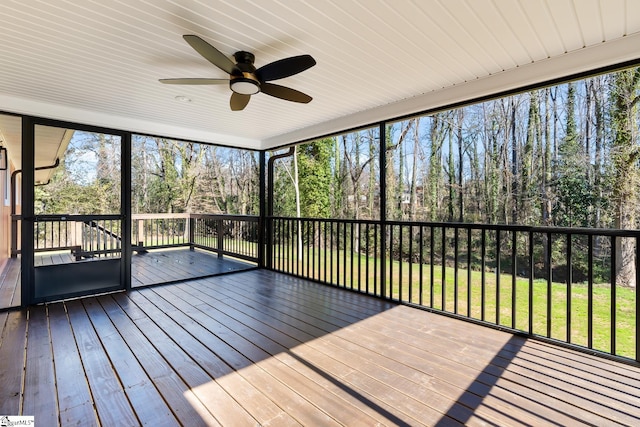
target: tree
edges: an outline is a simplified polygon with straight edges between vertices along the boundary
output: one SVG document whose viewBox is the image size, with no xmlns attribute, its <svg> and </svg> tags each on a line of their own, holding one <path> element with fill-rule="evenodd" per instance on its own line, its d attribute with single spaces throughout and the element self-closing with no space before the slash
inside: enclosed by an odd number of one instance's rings
<svg viewBox="0 0 640 427">
<path fill-rule="evenodd" d="M 560 142 L 558 148 L 558 155 L 556 163 L 556 170 L 555 189 L 557 197 L 557 202 L 553 212 L 556 225 L 574 227 L 586 227 L 591 225 L 589 216 L 590 208 L 594 201 L 592 188 L 588 180 L 586 159 L 577 129 L 575 117 L 575 95 L 576 89 L 574 83 L 568 83 L 567 88 L 566 119 L 566 130 L 564 138 Z"/>
<path fill-rule="evenodd" d="M 619 72 L 614 75 L 612 91 L 612 119 L 613 141 L 611 153 L 615 177 L 613 184 L 613 197 L 615 205 L 615 227 L 621 229 L 637 228 L 638 192 L 637 188 L 639 183 L 638 162 L 640 155 L 637 126 L 637 109 L 640 98 L 640 67 Z M 616 281 L 619 285 L 635 287 L 635 243 L 633 239 L 625 239 L 617 238 L 615 246 L 617 255 L 616 262 Z"/>
</svg>

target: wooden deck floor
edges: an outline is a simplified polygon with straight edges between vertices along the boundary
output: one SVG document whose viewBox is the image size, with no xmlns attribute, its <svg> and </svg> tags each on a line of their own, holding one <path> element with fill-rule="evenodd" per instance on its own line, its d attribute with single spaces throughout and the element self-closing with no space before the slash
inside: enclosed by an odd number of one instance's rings
<svg viewBox="0 0 640 427">
<path fill-rule="evenodd" d="M 156 284 L 226 273 L 254 268 L 253 264 L 236 260 L 228 257 L 218 258 L 216 254 L 198 249 L 191 251 L 187 248 L 155 250 L 142 254 L 133 253 L 132 262 L 132 287 L 145 286 Z"/>
<path fill-rule="evenodd" d="M 20 262 L 16 259 L 9 259 L 3 270 L 0 270 L 0 309 L 20 306 L 21 302 L 20 273 Z"/>
<path fill-rule="evenodd" d="M 640 425 L 640 368 L 635 368 L 438 315 L 262 270 L 248 272 L 34 307 L 27 310 L 0 313 L 0 414 L 34 415 L 37 425 L 226 425 L 230 426 L 283 425 L 436 425 Z"/>
</svg>

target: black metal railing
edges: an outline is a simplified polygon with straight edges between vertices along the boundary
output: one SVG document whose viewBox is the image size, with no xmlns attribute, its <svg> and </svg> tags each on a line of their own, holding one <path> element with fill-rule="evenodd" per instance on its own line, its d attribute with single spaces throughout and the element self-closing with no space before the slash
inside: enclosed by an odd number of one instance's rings
<svg viewBox="0 0 640 427">
<path fill-rule="evenodd" d="M 192 248 L 198 248 L 214 252 L 221 256 L 229 256 L 253 262 L 258 262 L 258 246 L 257 241 L 259 229 L 258 225 L 259 217 L 253 216 L 209 214 L 140 214 L 132 215 L 132 225 L 133 240 L 136 244 L 136 250 L 140 250 L 188 246 Z"/>
<path fill-rule="evenodd" d="M 270 219 L 271 240 L 267 247 L 267 265 L 275 270 L 303 277 L 525 334 L 607 354 L 640 361 L 640 317 L 636 286 L 640 279 L 640 231 L 444 223 L 393 222 L 326 219 L 300 219 L 276 217 Z M 625 274 L 621 261 L 627 264 L 629 274 Z"/>
<path fill-rule="evenodd" d="M 192 246 L 216 252 L 220 256 L 226 255 L 253 262 L 258 262 L 259 216 L 190 214 L 190 228 L 191 232 L 190 241 Z"/>
<path fill-rule="evenodd" d="M 220 256 L 228 256 L 252 262 L 258 263 L 259 216 L 192 214 L 137 214 L 132 216 L 132 240 L 135 251 L 177 247 L 199 248 L 213 252 Z M 120 256 L 122 251 L 122 219 L 115 215 L 38 215 L 34 221 L 34 247 L 36 252 L 69 251 L 76 260 L 115 256 Z M 14 257 L 21 253 L 18 237 L 12 240 L 11 252 Z M 12 217 L 13 227 L 17 236 L 21 217 L 16 215 Z"/>
<path fill-rule="evenodd" d="M 190 245 L 190 238 L 189 223 L 190 214 L 184 213 L 176 214 L 138 214 L 132 215 L 132 242 L 136 245 L 138 249 L 156 249 Z"/>
<path fill-rule="evenodd" d="M 39 252 L 64 251 L 69 250 L 76 260 L 88 258 L 119 256 L 122 250 L 122 244 L 120 235 L 121 229 L 121 218 L 116 215 L 39 215 L 34 218 L 34 251 Z M 12 254 L 20 254 L 20 249 L 12 247 Z"/>
</svg>

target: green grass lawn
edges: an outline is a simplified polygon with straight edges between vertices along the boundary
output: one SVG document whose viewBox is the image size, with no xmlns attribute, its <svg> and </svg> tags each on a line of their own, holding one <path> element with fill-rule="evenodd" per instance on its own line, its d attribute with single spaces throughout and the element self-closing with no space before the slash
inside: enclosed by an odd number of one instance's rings
<svg viewBox="0 0 640 427">
<path fill-rule="evenodd" d="M 467 269 L 457 269 L 458 282 L 456 288 L 455 279 L 456 271 L 451 267 L 433 266 L 433 286 L 431 282 L 431 265 L 395 261 L 386 265 L 386 288 L 384 296 L 478 319 L 511 328 L 588 347 L 588 285 L 575 283 L 568 291 L 565 283 L 549 283 L 545 280 L 534 280 L 531 288 L 532 300 L 530 304 L 530 283 L 528 278 L 516 277 L 515 284 L 510 274 L 501 274 L 498 278 L 495 272 L 486 272 L 483 287 L 481 271 L 472 271 L 469 284 Z M 276 247 L 274 251 L 274 268 L 342 286 L 381 295 L 379 273 L 381 264 L 378 259 L 342 251 L 324 252 L 316 248 L 309 251 L 308 258 L 295 260 L 294 250 Z M 615 288 L 615 352 L 611 345 L 612 315 L 612 290 L 609 284 L 595 284 L 593 288 L 593 308 L 592 347 L 597 350 L 636 359 L 636 293 L 634 289 L 619 287 Z M 548 304 L 550 304 L 550 335 L 547 330 Z M 482 300 L 484 294 L 484 319 L 482 311 Z M 529 331 L 529 319 L 532 315 L 532 327 Z M 569 318 L 571 327 L 567 328 Z"/>
</svg>

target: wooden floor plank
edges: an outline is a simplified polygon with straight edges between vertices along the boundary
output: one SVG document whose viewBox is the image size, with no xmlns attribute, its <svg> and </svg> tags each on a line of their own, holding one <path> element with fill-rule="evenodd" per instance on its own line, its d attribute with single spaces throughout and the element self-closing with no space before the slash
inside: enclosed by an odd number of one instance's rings
<svg viewBox="0 0 640 427">
<path fill-rule="evenodd" d="M 47 305 L 49 314 L 52 349 L 52 356 L 55 368 L 56 376 L 57 400 L 59 407 L 60 426 L 76 426 L 86 424 L 98 424 L 98 419 L 93 405 L 93 401 L 71 327 L 67 317 L 64 304 L 60 303 Z"/>
<path fill-rule="evenodd" d="M 235 373 L 235 370 L 192 334 L 190 329 L 184 329 L 190 333 L 171 334 L 179 345 L 210 375 L 236 400 L 255 418 L 261 426 L 275 420 L 284 424 L 296 425 L 295 421 L 292 419 L 265 395 L 243 378 Z M 159 301 L 152 295 L 156 293 L 162 296 L 162 291 L 166 291 L 167 287 L 154 289 L 154 292 L 145 292 L 145 296 L 151 297 L 151 301 Z M 175 322 L 165 326 L 174 329 L 179 323 Z M 163 323 L 161 327 L 166 330 Z M 175 301 L 175 297 L 170 300 Z"/>
<path fill-rule="evenodd" d="M 125 392 L 139 420 L 142 425 L 157 425 L 162 422 L 168 425 L 178 425 L 177 421 L 153 383 L 139 363 L 134 354 L 95 298 L 87 298 L 83 300 L 83 305 L 93 325 L 110 361 L 122 384 Z"/>
<path fill-rule="evenodd" d="M 464 349 L 466 347 L 443 345 L 440 339 L 429 341 L 429 345 L 425 345 L 414 337 L 405 337 L 395 329 L 391 328 L 387 329 L 388 325 L 387 319 L 377 318 L 365 325 L 361 324 L 356 325 L 349 331 L 343 331 L 359 336 L 366 335 L 374 345 L 389 340 L 400 341 L 399 346 L 401 346 L 406 354 L 426 360 L 437 358 L 437 366 L 442 367 L 449 366 L 450 371 L 466 372 L 470 376 L 474 376 L 482 382 L 492 387 L 499 387 L 509 392 L 515 390 L 535 401 L 554 409 L 557 413 L 548 415 L 558 418 L 567 415 L 574 418 L 573 423 L 577 420 L 584 420 L 588 422 L 603 423 L 608 422 L 596 414 L 579 406 L 567 405 L 562 406 L 562 402 L 550 397 L 544 390 L 548 385 L 543 382 L 538 384 L 533 381 L 492 364 L 490 360 L 482 358 L 482 350 L 478 354 L 465 351 L 456 354 L 456 348 Z M 550 383 L 555 383 L 555 378 L 548 378 Z M 567 393 L 559 389 L 558 396 Z M 447 354 L 446 358 L 441 355 Z"/>
<path fill-rule="evenodd" d="M 58 425 L 58 407 L 56 399 L 51 399 L 52 396 L 56 396 L 56 385 L 50 340 L 47 311 L 45 306 L 35 306 L 29 310 L 29 326 L 27 336 L 25 375 L 25 389 L 31 390 L 29 394 L 25 394 L 23 402 L 23 414 L 33 416 L 45 425 Z"/>
<path fill-rule="evenodd" d="M 292 338 L 260 322 L 254 322 L 242 313 L 227 306 L 226 310 L 222 305 L 216 305 L 215 310 L 212 306 L 206 307 L 199 303 L 198 308 L 208 314 L 216 310 L 232 319 L 242 322 L 248 327 L 272 341 L 288 348 L 301 344 L 298 340 L 292 341 Z M 369 425 L 376 421 L 357 408 L 339 401 L 331 399 L 325 399 L 324 395 L 320 394 L 313 399 L 314 404 L 322 409 L 325 405 L 334 409 L 325 408 L 326 413 L 340 413 L 341 417 L 338 421 L 346 425 L 354 425 L 358 424 Z M 311 382 L 306 378 L 297 375 L 282 364 L 271 360 L 271 361 L 260 362 L 272 364 L 270 369 L 277 373 L 278 379 L 287 378 L 287 385 L 291 387 L 295 383 L 294 389 L 305 396 L 312 395 L 318 387 L 317 383 Z M 192 306 L 196 300 L 186 294 L 180 293 L 185 303 Z M 174 303 L 178 301 L 177 296 L 172 297 L 166 294 Z M 270 356 L 278 358 L 282 351 L 278 351 Z M 185 289 L 184 284 L 180 289 Z M 236 324 L 234 329 L 238 329 Z"/>
<path fill-rule="evenodd" d="M 20 297 L 21 293 L 20 284 L 20 260 L 16 258 L 9 258 L 3 270 L 0 270 L 0 308 L 5 308 L 20 306 Z"/>
<path fill-rule="evenodd" d="M 249 340 L 211 318 L 205 313 L 187 304 L 180 310 L 170 310 L 168 315 L 181 317 L 178 323 L 183 324 L 192 323 L 185 320 L 186 313 L 195 321 L 208 331 L 209 337 L 204 339 L 216 353 L 220 357 L 237 370 L 248 381 L 256 388 L 277 401 L 279 406 L 299 422 L 304 425 L 332 425 L 337 423 L 325 413 L 317 408 L 314 402 L 301 395 L 274 376 L 258 363 L 269 358 L 269 354 L 255 345 Z"/>
<path fill-rule="evenodd" d="M 209 409 L 214 417 L 225 425 L 247 425 L 256 424 L 256 420 L 246 411 L 209 375 L 195 362 L 193 358 L 170 337 L 171 334 L 184 333 L 180 326 L 171 321 L 165 314 L 147 300 L 142 298 L 136 298 L 135 303 L 153 318 L 153 322 L 145 319 L 137 320 L 136 324 L 149 340 L 153 342 L 157 349 L 170 364 L 175 371 L 180 373 L 181 377 L 194 393 Z M 143 290 L 137 295 L 151 293 L 150 290 Z"/>
<path fill-rule="evenodd" d="M 205 302 L 209 301 L 209 307 L 201 306 L 197 307 L 211 316 L 215 310 L 226 316 L 220 320 L 232 325 L 233 330 L 240 330 L 245 327 L 253 330 L 286 348 L 293 348 L 303 343 L 299 341 L 292 341 L 291 337 L 280 332 L 266 324 L 248 316 L 230 306 L 226 306 L 223 302 L 201 295 L 200 300 Z M 327 399 L 330 395 L 323 393 L 314 397 L 315 404 L 322 407 L 322 400 L 325 404 L 324 410 L 331 415 L 347 425 L 352 425 L 357 422 L 370 423 L 375 420 L 368 419 L 369 415 L 359 409 L 364 404 L 351 405 L 352 411 L 347 410 L 346 400 L 342 409 L 337 413 L 332 413 L 332 408 L 337 408 L 333 400 Z M 280 363 L 275 362 L 273 358 L 269 358 L 262 364 L 269 364 L 279 378 L 287 377 L 288 385 L 297 388 L 305 395 L 313 394 L 312 389 L 317 389 L 317 386 L 310 387 L 299 376 L 287 375 L 286 371 Z M 198 301 L 192 294 L 185 302 L 192 304 Z M 271 355 L 280 362 L 279 358 L 284 351 L 277 351 Z M 397 401 L 395 406 L 401 406 L 406 401 Z M 426 408 L 421 408 L 414 413 L 424 413 Z M 417 419 L 412 419 L 413 423 L 417 423 Z M 438 420 L 443 416 L 439 413 Z M 184 298 L 186 294 L 179 294 Z M 393 404 L 386 404 L 393 408 Z"/>
<path fill-rule="evenodd" d="M 107 356 L 80 300 L 67 302 L 66 305 L 85 372 L 94 400 L 98 416 L 102 425 L 138 425 L 139 423 L 134 410 L 126 396 L 122 385 Z"/>
<path fill-rule="evenodd" d="M 26 338 L 28 323 L 26 310 L 18 310 L 7 313 L 0 336 L 0 414 L 7 415 L 21 415 L 22 391 L 25 358 Z"/>
<path fill-rule="evenodd" d="M 101 297 L 100 302 L 122 337 L 124 337 L 129 347 L 133 348 L 142 365 L 177 418 L 182 425 L 206 425 L 213 426 L 219 424 L 207 409 L 198 399 L 166 360 L 135 324 L 135 320 L 145 319 L 146 317 L 135 310 L 135 305 L 123 293 Z"/>
</svg>

